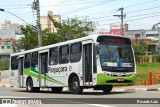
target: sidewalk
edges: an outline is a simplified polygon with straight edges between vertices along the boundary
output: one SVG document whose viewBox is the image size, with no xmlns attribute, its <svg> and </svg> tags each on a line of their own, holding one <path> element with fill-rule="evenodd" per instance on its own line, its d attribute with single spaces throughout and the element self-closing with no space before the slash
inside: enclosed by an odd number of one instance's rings
<svg viewBox="0 0 160 107">
<path fill-rule="evenodd" d="M 8 74 L 7 74 L 2 71 L 0 71 L 1 72 L 0 79 L 0 87 L 14 87 L 10 85 L 10 80 Z M 5 74 L 6 74 L 6 75 L 5 76 Z"/>
<path fill-rule="evenodd" d="M 112 90 L 119 90 L 132 91 L 160 91 L 160 84 L 155 84 L 157 85 L 152 85 L 144 86 L 140 85 L 142 86 L 127 86 L 119 88 L 115 88 Z"/>
</svg>

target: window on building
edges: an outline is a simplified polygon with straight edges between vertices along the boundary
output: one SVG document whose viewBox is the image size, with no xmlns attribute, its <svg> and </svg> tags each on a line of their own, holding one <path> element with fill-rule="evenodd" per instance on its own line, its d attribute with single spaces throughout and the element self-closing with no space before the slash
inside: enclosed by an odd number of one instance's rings
<svg viewBox="0 0 160 107">
<path fill-rule="evenodd" d="M 33 68 L 38 67 L 38 52 L 33 52 L 32 54 L 31 63 L 31 67 L 35 67 Z"/>
<path fill-rule="evenodd" d="M 158 34 L 146 34 L 146 37 L 158 37 Z"/>
<path fill-rule="evenodd" d="M 30 53 L 25 55 L 24 68 L 30 68 L 31 62 L 31 54 Z"/>
<path fill-rule="evenodd" d="M 54 65 L 58 64 L 58 48 L 53 48 L 49 50 L 49 65 Z"/>
<path fill-rule="evenodd" d="M 67 46 L 63 46 L 59 48 L 59 63 L 64 64 L 64 63 L 68 63 L 69 61 L 69 45 L 65 45 Z"/>
<path fill-rule="evenodd" d="M 1 46 L 1 49 L 4 49 L 4 46 Z"/>
<path fill-rule="evenodd" d="M 11 46 L 7 46 L 7 49 L 11 49 Z"/>
<path fill-rule="evenodd" d="M 81 43 L 75 43 L 77 44 L 72 44 L 71 46 L 71 50 L 70 54 L 71 52 L 70 56 L 71 54 L 70 58 L 70 62 L 76 62 L 80 61 L 81 57 L 82 47 Z"/>
<path fill-rule="evenodd" d="M 12 57 L 11 58 L 11 70 L 17 70 L 18 68 L 18 57 L 16 56 Z"/>
</svg>

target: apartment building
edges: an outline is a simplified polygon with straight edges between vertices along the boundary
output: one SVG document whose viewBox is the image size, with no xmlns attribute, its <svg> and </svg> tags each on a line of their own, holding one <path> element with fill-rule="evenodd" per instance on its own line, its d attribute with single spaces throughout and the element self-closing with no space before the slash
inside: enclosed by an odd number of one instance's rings
<svg viewBox="0 0 160 107">
<path fill-rule="evenodd" d="M 61 16 L 59 15 L 53 15 L 53 12 L 52 11 L 48 11 L 48 12 L 47 16 L 40 16 L 40 20 L 41 28 L 43 29 L 47 28 L 52 32 L 57 32 L 57 31 L 53 24 L 49 18 L 48 15 L 52 16 L 54 20 L 55 19 L 57 22 L 61 22 Z"/>
</svg>

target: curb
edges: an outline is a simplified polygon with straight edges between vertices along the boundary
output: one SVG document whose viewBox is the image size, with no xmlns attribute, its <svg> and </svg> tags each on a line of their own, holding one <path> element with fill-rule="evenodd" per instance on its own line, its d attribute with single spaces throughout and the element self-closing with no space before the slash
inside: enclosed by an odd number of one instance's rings
<svg viewBox="0 0 160 107">
<path fill-rule="evenodd" d="M 132 89 L 113 89 L 114 92 L 127 92 L 140 91 L 160 91 L 160 88 L 134 88 Z M 16 86 L 10 85 L 0 85 L 0 87 L 7 87 L 16 88 Z M 102 90 L 90 90 L 88 89 L 83 91 L 88 92 L 98 92 Z M 63 91 L 68 91 L 68 88 L 64 88 Z M 43 89 L 43 88 L 42 87 L 42 89 Z M 46 87 L 46 89 L 47 89 L 47 88 Z"/>
<path fill-rule="evenodd" d="M 0 87 L 10 87 L 15 88 L 15 86 L 9 85 L 0 85 Z"/>
<path fill-rule="evenodd" d="M 126 92 L 133 91 L 160 91 L 160 88 L 137 88 L 133 89 L 125 89 Z"/>
</svg>

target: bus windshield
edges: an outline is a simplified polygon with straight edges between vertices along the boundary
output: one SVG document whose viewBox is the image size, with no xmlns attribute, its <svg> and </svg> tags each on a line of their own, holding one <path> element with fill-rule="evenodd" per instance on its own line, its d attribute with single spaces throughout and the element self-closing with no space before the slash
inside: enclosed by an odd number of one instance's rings
<svg viewBox="0 0 160 107">
<path fill-rule="evenodd" d="M 128 38 L 119 37 L 115 36 L 100 36 L 97 38 L 97 42 L 99 42 L 99 52 L 101 67 L 102 65 L 102 70 L 106 71 L 117 72 L 134 72 L 134 66 L 135 68 L 134 59 L 132 48 L 131 45 L 131 40 Z"/>
<path fill-rule="evenodd" d="M 134 61 L 133 57 L 132 50 L 131 46 L 126 44 L 127 45 L 121 44 L 101 44 L 99 45 L 100 47 L 100 58 L 101 66 L 104 67 L 134 67 Z"/>
</svg>

